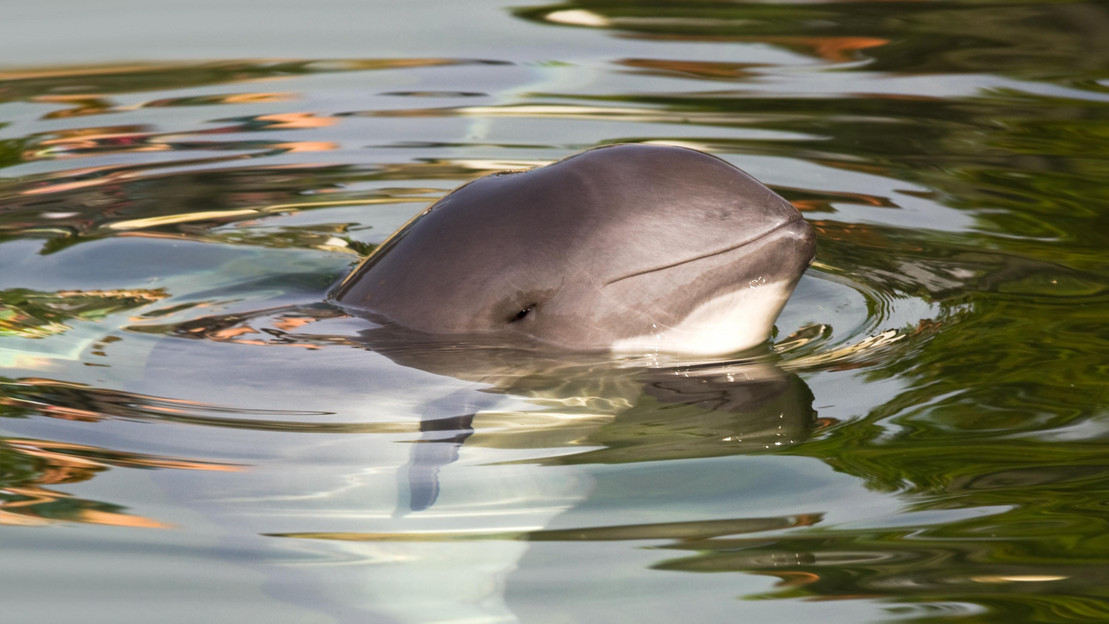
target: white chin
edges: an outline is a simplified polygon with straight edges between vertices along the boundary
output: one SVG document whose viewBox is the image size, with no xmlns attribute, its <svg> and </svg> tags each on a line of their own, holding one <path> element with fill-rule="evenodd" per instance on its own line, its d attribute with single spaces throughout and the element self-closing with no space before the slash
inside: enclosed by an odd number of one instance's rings
<svg viewBox="0 0 1109 624">
<path fill-rule="evenodd" d="M 612 350 L 619 352 L 651 352 L 655 351 L 699 355 L 717 355 L 730 353 L 759 345 L 767 340 L 774 322 L 793 289 L 783 282 L 754 285 L 710 300 L 697 307 L 679 324 L 668 327 L 659 326 L 658 331 L 618 341 L 612 345 Z"/>
</svg>

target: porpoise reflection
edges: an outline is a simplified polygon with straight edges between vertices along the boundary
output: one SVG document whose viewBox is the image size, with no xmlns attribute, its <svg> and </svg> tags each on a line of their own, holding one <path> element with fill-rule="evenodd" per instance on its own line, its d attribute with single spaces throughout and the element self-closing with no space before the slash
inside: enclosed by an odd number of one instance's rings
<svg viewBox="0 0 1109 624">
<path fill-rule="evenodd" d="M 731 353 L 766 342 L 775 319 L 815 253 L 815 238 L 811 228 L 792 205 L 750 176 L 721 159 L 694 150 L 672 146 L 625 144 L 592 149 L 534 170 L 485 176 L 449 193 L 395 233 L 334 289 L 329 300 L 353 314 L 432 334 L 495 334 L 497 338 L 525 337 L 572 350 L 659 351 L 707 355 Z"/>
<path fill-rule="evenodd" d="M 553 463 L 609 463 L 668 460 L 728 455 L 790 445 L 806 439 L 816 424 L 811 392 L 797 375 L 783 371 L 763 358 L 698 362 L 673 358 L 606 358 L 537 348 L 537 343 L 516 346 L 483 342 L 447 342 L 443 337 L 386 326 L 362 331 L 357 341 L 399 365 L 478 384 L 429 401 L 423 408 L 419 423 L 420 439 L 412 447 L 408 464 L 398 474 L 397 516 L 429 509 L 435 504 L 441 491 L 440 471 L 456 461 L 468 438 L 499 419 L 523 420 L 506 439 L 544 440 L 536 446 L 560 446 L 560 441 L 580 449 L 575 458 L 559 456 Z M 515 402 L 505 413 L 503 396 L 523 399 L 530 408 Z M 544 426 L 536 427 L 536 414 L 546 414 Z"/>
</svg>

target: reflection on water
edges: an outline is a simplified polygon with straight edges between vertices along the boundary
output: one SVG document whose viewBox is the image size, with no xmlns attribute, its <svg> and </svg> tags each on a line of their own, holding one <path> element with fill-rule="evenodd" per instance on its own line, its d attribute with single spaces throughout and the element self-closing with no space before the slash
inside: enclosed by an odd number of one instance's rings
<svg viewBox="0 0 1109 624">
<path fill-rule="evenodd" d="M 0 524 L 35 526 L 57 521 L 151 528 L 167 528 L 163 523 L 121 512 L 120 506 L 102 502 L 85 500 L 45 487 L 81 482 L 92 478 L 99 472 L 111 467 L 160 468 L 195 470 L 236 470 L 234 466 L 141 455 L 136 453 L 118 452 L 89 446 L 43 440 L 6 438 L 1 444 L 9 477 L 0 496 Z M 77 420 L 86 416 L 80 409 L 60 408 L 55 411 L 55 417 Z M 18 401 L 5 400 L 8 406 L 18 407 Z"/>
<path fill-rule="evenodd" d="M 341 60 L 236 60 L 0 68 L 0 510 L 5 610 L 21 620 L 77 621 L 96 601 L 111 600 L 125 622 L 176 612 L 170 587 L 197 587 L 215 599 L 200 612 L 228 622 L 247 610 L 270 621 L 732 621 L 857 621 L 1082 622 L 1108 618 L 1105 539 L 1109 277 L 1105 264 L 1109 121 L 1109 11 L 1095 2 L 632 3 L 571 2 L 498 9 L 515 20 L 508 36 L 561 37 L 585 45 L 556 60 L 540 55 L 473 60 L 464 48 L 450 58 L 393 58 L 370 43 Z M 327 288 L 423 206 L 479 175 L 540 165 L 587 147 L 624 141 L 680 144 L 715 153 L 752 173 L 802 209 L 819 234 L 819 255 L 779 320 L 774 348 L 718 360 L 574 358 L 460 341 L 449 345 L 372 326 L 321 303 Z M 77 592 L 67 607 L 43 596 L 61 583 Z"/>
</svg>

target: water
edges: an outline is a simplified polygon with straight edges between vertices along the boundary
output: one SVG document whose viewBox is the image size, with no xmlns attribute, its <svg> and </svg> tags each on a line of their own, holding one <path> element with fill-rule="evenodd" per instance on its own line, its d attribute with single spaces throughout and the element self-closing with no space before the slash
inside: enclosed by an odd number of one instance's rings
<svg viewBox="0 0 1109 624">
<path fill-rule="evenodd" d="M 1109 264 L 1109 10 L 1099 2 L 601 3 L 268 3 L 263 15 L 248 3 L 160 3 L 157 9 L 120 0 L 97 6 L 27 3 L 3 9 L 0 32 L 0 593 L 10 621 L 530 622 L 733 621 L 1089 622 L 1109 618 L 1107 319 Z M 714 153 L 755 175 L 802 209 L 819 233 L 819 254 L 777 324 L 775 347 L 750 362 L 601 361 L 365 340 L 365 324 L 318 305 L 329 285 L 424 205 L 475 176 L 550 162 L 580 149 L 620 141 L 674 142 Z"/>
</svg>

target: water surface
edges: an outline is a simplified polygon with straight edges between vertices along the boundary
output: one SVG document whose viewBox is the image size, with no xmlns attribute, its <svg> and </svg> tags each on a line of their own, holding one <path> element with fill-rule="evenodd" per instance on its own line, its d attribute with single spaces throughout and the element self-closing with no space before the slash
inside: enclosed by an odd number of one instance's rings
<svg viewBox="0 0 1109 624">
<path fill-rule="evenodd" d="M 88 14 L 41 3 L 5 8 L 0 33 L 0 596 L 12 621 L 530 622 L 733 621 L 1089 622 L 1109 617 L 1107 317 L 1109 313 L 1109 10 L 1100 2 L 495 3 L 271 3 L 263 16 L 247 3 L 195 2 L 152 9 L 119 0 Z M 742 167 L 794 203 L 818 230 L 819 254 L 778 321 L 773 347 L 712 361 L 577 358 L 374 340 L 365 323 L 320 304 L 328 287 L 422 207 L 475 176 L 539 165 L 599 144 L 649 141 L 696 147 Z"/>
</svg>

